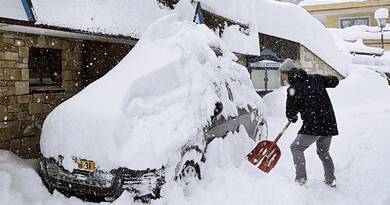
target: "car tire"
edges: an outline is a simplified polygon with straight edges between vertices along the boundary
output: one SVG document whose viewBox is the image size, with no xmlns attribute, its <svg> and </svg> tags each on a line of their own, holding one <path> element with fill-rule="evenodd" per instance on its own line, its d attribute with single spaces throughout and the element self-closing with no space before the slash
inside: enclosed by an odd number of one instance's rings
<svg viewBox="0 0 390 205">
<path fill-rule="evenodd" d="M 194 162 L 193 160 L 189 160 L 188 162 L 187 160 L 182 168 L 180 175 L 179 173 L 179 178 L 181 182 L 185 185 L 187 185 L 198 181 L 201 180 L 201 173 L 199 164 Z"/>
</svg>

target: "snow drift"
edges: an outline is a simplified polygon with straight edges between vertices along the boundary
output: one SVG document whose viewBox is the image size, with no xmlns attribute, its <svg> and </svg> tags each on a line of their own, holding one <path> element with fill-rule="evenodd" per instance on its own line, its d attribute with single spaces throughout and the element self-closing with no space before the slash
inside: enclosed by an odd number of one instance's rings
<svg viewBox="0 0 390 205">
<path fill-rule="evenodd" d="M 253 108 L 263 109 L 262 99 L 256 94 L 251 82 L 246 68 L 234 62 L 236 57 L 229 51 L 224 42 L 205 26 L 191 23 L 192 17 L 185 12 L 178 12 L 156 22 L 150 26 L 134 49 L 109 73 L 57 107 L 47 118 L 44 123 L 41 139 L 41 149 L 44 156 L 51 157 L 64 156 L 64 167 L 72 170 L 72 156 L 93 160 L 102 168 L 111 168 L 117 166 L 122 166 L 135 169 L 158 168 L 165 164 L 171 157 L 176 155 L 180 149 L 186 142 L 202 137 L 202 128 L 209 122 L 214 110 L 215 102 L 221 102 L 225 105 L 222 114 L 226 117 L 237 114 L 237 107 L 248 109 L 248 104 Z M 229 100 L 229 94 L 226 89 L 226 82 L 235 96 L 234 100 Z M 224 56 L 217 57 L 212 48 L 219 48 Z M 184 3 L 178 6 L 178 11 L 183 11 L 186 6 L 191 7 L 189 3 Z"/>
</svg>

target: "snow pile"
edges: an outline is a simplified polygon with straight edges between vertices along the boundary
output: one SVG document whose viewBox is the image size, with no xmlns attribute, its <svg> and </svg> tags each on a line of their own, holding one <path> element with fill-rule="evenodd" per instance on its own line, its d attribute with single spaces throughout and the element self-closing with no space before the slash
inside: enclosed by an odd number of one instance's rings
<svg viewBox="0 0 390 205">
<path fill-rule="evenodd" d="M 56 26 L 99 33 L 130 36 L 134 38 L 139 38 L 145 29 L 152 23 L 158 19 L 172 12 L 172 11 L 160 5 L 154 0 L 118 0 L 114 1 L 100 0 L 91 0 L 87 1 L 83 0 L 63 0 L 59 1 L 37 0 L 32 0 L 35 16 L 38 24 L 43 24 Z"/>
<path fill-rule="evenodd" d="M 355 67 L 359 67 L 363 66 L 368 69 L 374 70 L 380 72 L 385 72 L 390 73 L 390 58 L 387 56 L 378 57 L 366 56 L 357 56 L 359 55 L 352 57 L 352 61 L 351 62 L 353 63 Z"/>
<path fill-rule="evenodd" d="M 267 111 L 266 115 L 269 117 L 276 117 L 283 118 L 285 115 L 285 104 L 287 97 L 287 90 L 288 86 L 284 86 L 264 96 L 264 100 L 267 108 L 273 108 L 271 109 L 267 109 Z"/>
<path fill-rule="evenodd" d="M 347 27 L 343 29 L 332 28 L 328 28 L 328 30 L 338 37 L 347 41 L 355 41 L 359 39 L 375 39 L 380 40 L 381 38 L 380 28 L 378 27 L 372 27 L 364 25 L 354 25 L 356 26 Z M 390 24 L 387 24 L 385 28 L 384 29 L 384 39 L 390 39 Z"/>
<path fill-rule="evenodd" d="M 224 41 L 233 52 L 238 52 L 236 53 L 244 54 L 259 55 L 260 51 L 259 40 L 259 38 L 256 26 L 254 25 L 250 28 L 247 34 L 243 33 L 238 25 L 233 25 L 231 26 L 226 26 L 223 32 L 222 38 Z"/>
<path fill-rule="evenodd" d="M 233 20 L 250 25 L 255 24 L 258 30 L 258 32 L 286 39 L 300 43 L 317 55 L 343 75 L 346 76 L 348 73 L 347 63 L 344 59 L 345 56 L 341 53 L 335 44 L 332 36 L 320 22 L 315 19 L 301 7 L 290 3 L 277 2 L 272 0 L 201 0 L 204 8 L 222 16 L 224 16 Z"/>
<path fill-rule="evenodd" d="M 316 5 L 331 4 L 346 3 L 359 2 L 363 2 L 368 0 L 305 0 L 301 2 L 300 1 L 299 6 L 311 6 Z"/>
<path fill-rule="evenodd" d="M 190 140 L 201 141 L 202 137 L 203 127 L 208 124 L 214 111 L 215 102 L 222 102 L 224 108 L 222 113 L 225 117 L 237 115 L 237 107 L 246 108 L 248 104 L 254 108 L 263 109 L 262 99 L 255 92 L 246 68 L 234 62 L 236 57 L 231 53 L 223 42 L 207 26 L 190 23 L 193 17 L 186 12 L 191 5 L 184 0 L 178 7 L 178 12 L 164 18 L 151 25 L 137 44 L 127 56 L 113 69 L 103 77 L 86 88 L 78 94 L 57 107 L 46 119 L 43 127 L 41 139 L 41 149 L 44 156 L 53 157 L 60 155 L 65 156 L 64 165 L 67 169 L 72 169 L 72 156 L 94 160 L 102 169 L 110 169 L 116 166 L 122 166 L 135 169 L 158 168 L 165 164 L 173 157 L 179 157 L 178 153 L 181 147 Z M 220 48 L 224 56 L 217 57 L 211 48 Z M 233 101 L 229 100 L 229 94 L 226 88 L 227 83 L 230 88 L 234 97 Z"/>
<path fill-rule="evenodd" d="M 336 32 L 332 32 L 335 41 L 340 50 L 345 53 L 345 60 L 349 62 L 352 70 L 356 67 L 362 67 L 380 72 L 390 72 L 390 57 L 383 49 L 365 46 L 362 40 L 360 39 L 353 43 L 347 41 L 342 39 Z M 369 55 L 359 55 L 359 53 L 364 53 Z M 350 53 L 358 53 L 357 55 L 353 55 Z M 375 55 L 381 55 L 383 56 L 373 56 Z"/>
<path fill-rule="evenodd" d="M 373 54 L 382 55 L 384 54 L 384 50 L 380 48 L 371 47 L 365 46 L 362 39 L 359 39 L 354 43 L 349 44 L 350 52 L 358 52 L 369 53 Z"/>
<path fill-rule="evenodd" d="M 384 54 L 384 50 L 380 48 L 373 47 L 369 47 L 364 44 L 362 39 L 359 39 L 353 43 L 351 42 L 345 41 L 335 36 L 335 40 L 338 47 L 342 49 L 346 54 L 357 53 L 361 53 L 369 55 L 378 55 L 380 56 Z"/>
</svg>

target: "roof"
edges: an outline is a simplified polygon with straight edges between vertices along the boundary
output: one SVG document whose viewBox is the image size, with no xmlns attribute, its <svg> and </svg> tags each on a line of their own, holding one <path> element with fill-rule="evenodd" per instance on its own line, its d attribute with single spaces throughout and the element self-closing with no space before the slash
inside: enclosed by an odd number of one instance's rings
<svg viewBox="0 0 390 205">
<path fill-rule="evenodd" d="M 134 38 L 139 38 L 142 32 L 153 22 L 165 15 L 169 14 L 171 10 L 157 3 L 156 0 L 121 0 L 111 1 L 91 0 L 87 1 L 83 0 L 64 0 L 58 1 L 36 0 L 31 0 L 35 12 L 36 24 L 41 24 L 61 27 L 74 29 L 78 29 L 95 33 L 130 36 Z"/>
<path fill-rule="evenodd" d="M 258 32 L 297 42 L 304 46 L 323 60 L 329 65 L 343 75 L 347 75 L 347 65 L 342 53 L 338 48 L 332 36 L 324 26 L 301 7 L 290 3 L 282 2 L 278 2 L 271 0 L 201 0 L 205 8 L 215 13 L 245 24 L 256 27 Z"/>
<path fill-rule="evenodd" d="M 28 17 L 24 8 L 21 0 L 0 0 L 0 18 L 13 19 L 17 20 L 28 21 Z"/>
</svg>

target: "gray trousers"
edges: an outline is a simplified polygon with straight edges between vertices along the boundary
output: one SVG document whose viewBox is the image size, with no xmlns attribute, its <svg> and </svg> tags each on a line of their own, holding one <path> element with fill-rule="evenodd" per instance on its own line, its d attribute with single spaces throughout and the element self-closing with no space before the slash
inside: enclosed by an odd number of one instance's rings
<svg viewBox="0 0 390 205">
<path fill-rule="evenodd" d="M 296 180 L 307 180 L 306 167 L 306 163 L 304 155 L 304 151 L 311 145 L 316 142 L 317 149 L 317 153 L 323 164 L 325 180 L 331 182 L 335 179 L 334 172 L 334 166 L 333 161 L 329 153 L 329 149 L 331 142 L 332 136 L 318 136 L 299 134 L 290 146 L 293 157 L 294 164 L 296 169 Z"/>
</svg>

